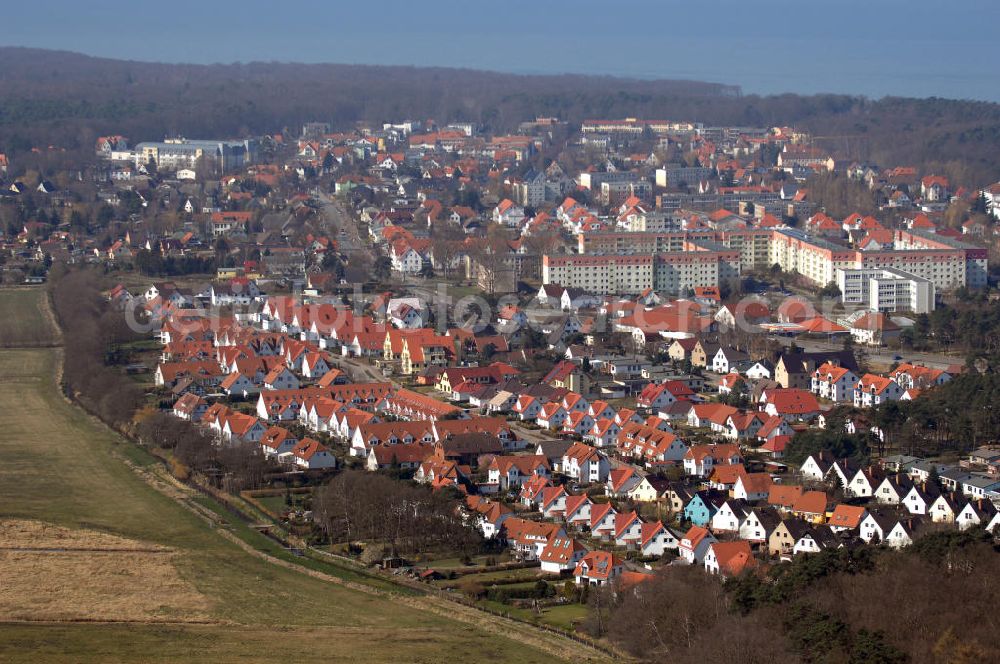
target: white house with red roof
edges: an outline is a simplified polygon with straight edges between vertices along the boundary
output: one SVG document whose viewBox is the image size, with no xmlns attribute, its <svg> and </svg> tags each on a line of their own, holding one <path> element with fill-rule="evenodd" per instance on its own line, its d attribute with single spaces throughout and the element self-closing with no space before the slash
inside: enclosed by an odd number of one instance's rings
<svg viewBox="0 0 1000 664">
<path fill-rule="evenodd" d="M 638 484 L 642 479 L 636 469 L 630 466 L 623 465 L 610 471 L 607 479 L 605 492 L 609 497 L 620 498 L 627 496 L 634 486 Z"/>
<path fill-rule="evenodd" d="M 672 380 L 660 383 L 650 383 L 645 386 L 636 399 L 636 407 L 656 412 L 663 410 L 678 400 L 689 400 L 697 395 L 684 381 Z"/>
<path fill-rule="evenodd" d="M 702 563 L 711 544 L 717 541 L 707 528 L 699 526 L 693 526 L 683 535 L 678 544 L 678 550 L 681 558 L 690 564 L 697 564 Z"/>
<path fill-rule="evenodd" d="M 589 433 L 592 429 L 594 425 L 593 419 L 585 412 L 575 411 L 569 413 L 564 422 L 562 427 L 562 431 L 570 433 L 574 433 L 582 437 Z"/>
<path fill-rule="evenodd" d="M 677 550 L 679 542 L 676 537 L 664 525 L 660 520 L 652 523 L 642 523 L 638 548 L 640 555 L 647 557 L 658 557 L 663 555 L 668 549 Z"/>
<path fill-rule="evenodd" d="M 758 411 L 741 412 L 730 415 L 727 419 L 723 435 L 726 439 L 741 441 L 747 440 L 755 438 L 757 433 L 763 424 L 768 418 L 765 414 Z"/>
<path fill-rule="evenodd" d="M 281 454 L 291 451 L 299 441 L 289 430 L 283 427 L 273 426 L 266 430 L 261 438 L 260 443 L 263 453 L 270 458 L 276 458 Z"/>
<path fill-rule="evenodd" d="M 822 398 L 837 402 L 849 402 L 853 400 L 854 388 L 858 381 L 858 377 L 848 368 L 826 362 L 815 369 L 811 378 L 811 392 Z"/>
<path fill-rule="evenodd" d="M 772 483 L 771 476 L 767 473 L 743 473 L 738 476 L 735 484 L 732 490 L 732 494 L 734 498 L 752 502 L 766 500 L 769 494 Z"/>
<path fill-rule="evenodd" d="M 493 209 L 493 220 L 506 226 L 513 227 L 521 226 L 525 218 L 525 209 L 517 205 L 509 199 L 504 199 Z"/>
<path fill-rule="evenodd" d="M 551 519 L 560 518 L 565 513 L 566 505 L 566 501 L 568 496 L 563 486 L 550 486 L 542 489 L 538 503 L 539 510 L 544 518 Z"/>
<path fill-rule="evenodd" d="M 545 404 L 537 415 L 535 421 L 541 427 L 551 429 L 561 428 L 567 419 L 567 413 L 560 403 L 556 402 L 551 402 Z"/>
<path fill-rule="evenodd" d="M 591 509 L 594 504 L 586 494 L 579 494 L 581 495 L 568 496 L 566 500 L 565 509 L 563 517 L 567 524 L 571 526 L 578 527 L 585 525 L 589 525 L 591 521 Z"/>
<path fill-rule="evenodd" d="M 780 416 L 788 420 L 795 420 L 804 421 L 812 419 L 820 413 L 819 405 L 814 394 L 807 390 L 798 388 L 773 389 L 762 394 L 762 410 L 768 414 Z"/>
<path fill-rule="evenodd" d="M 951 373 L 945 370 L 926 367 L 909 363 L 901 363 L 889 374 L 902 389 L 923 389 L 944 384 L 952 379 Z"/>
<path fill-rule="evenodd" d="M 299 380 L 291 370 L 285 366 L 276 366 L 264 377 L 264 388 L 267 390 L 297 390 L 300 386 Z"/>
<path fill-rule="evenodd" d="M 567 412 L 568 413 L 579 412 L 588 413 L 589 409 L 589 402 L 581 395 L 579 393 L 570 391 L 564 395 L 560 403 Z"/>
<path fill-rule="evenodd" d="M 259 393 L 260 389 L 252 380 L 241 373 L 237 371 L 229 374 L 220 384 L 220 389 L 226 394 L 231 397 L 240 397 L 245 398 L 251 395 L 255 395 Z"/>
<path fill-rule="evenodd" d="M 637 547 L 641 539 L 643 522 L 634 510 L 627 513 L 620 513 L 615 516 L 614 536 L 614 541 L 618 546 Z"/>
<path fill-rule="evenodd" d="M 739 385 L 744 384 L 744 378 L 738 373 L 734 372 L 721 376 L 719 380 L 717 390 L 719 394 L 731 394 Z"/>
<path fill-rule="evenodd" d="M 284 462 L 288 460 L 298 467 L 310 470 L 335 468 L 338 460 L 326 446 L 313 439 L 305 438 L 296 444 L 290 452 L 278 456 L 279 460 Z"/>
<path fill-rule="evenodd" d="M 567 449 L 563 456 L 563 460 L 561 465 L 562 471 L 565 475 L 582 483 L 591 483 L 604 482 L 607 478 L 610 471 L 610 464 L 608 458 L 599 450 L 584 443 L 576 442 Z"/>
<path fill-rule="evenodd" d="M 854 388 L 854 406 L 868 408 L 876 406 L 891 400 L 899 400 L 903 394 L 903 389 L 891 378 L 869 373 L 861 377 Z"/>
<path fill-rule="evenodd" d="M 577 585 L 602 586 L 610 584 L 621 575 L 624 569 L 623 561 L 615 554 L 603 551 L 590 551 L 577 564 L 574 570 L 574 577 Z"/>
<path fill-rule="evenodd" d="M 502 490 L 507 490 L 521 486 L 522 482 L 535 475 L 546 477 L 550 474 L 549 462 L 543 455 L 519 455 L 517 456 L 497 456 L 492 459 L 488 468 L 488 483 L 497 485 Z"/>
<path fill-rule="evenodd" d="M 613 535 L 615 524 L 615 519 L 617 512 L 611 503 L 598 503 L 592 505 L 590 511 L 590 520 L 589 525 L 592 537 L 609 537 Z"/>
<path fill-rule="evenodd" d="M 203 398 L 193 393 L 189 392 L 181 396 L 174 405 L 172 411 L 174 416 L 183 419 L 196 422 L 200 421 L 208 407 L 208 402 Z"/>
<path fill-rule="evenodd" d="M 595 422 L 603 418 L 614 420 L 615 416 L 615 409 L 605 401 L 601 400 L 595 400 L 589 404 L 587 412 L 594 418 Z"/>
<path fill-rule="evenodd" d="M 683 465 L 686 474 L 701 477 L 708 477 L 716 465 L 726 465 L 742 463 L 742 458 L 737 444 L 710 444 L 708 445 L 693 445 L 688 449 L 683 458 Z"/>
<path fill-rule="evenodd" d="M 901 327 L 889 318 L 884 312 L 866 312 L 851 324 L 850 333 L 854 340 L 858 343 L 876 346 L 884 344 L 888 341 L 899 337 L 901 333 Z"/>
<path fill-rule="evenodd" d="M 523 480 L 521 484 L 520 498 L 523 505 L 527 507 L 533 508 L 538 505 L 543 489 L 553 486 L 549 477 L 544 475 L 537 475 L 525 480 Z"/>
<path fill-rule="evenodd" d="M 522 421 L 534 421 L 542 410 L 543 405 L 540 399 L 534 396 L 528 395 L 519 395 L 511 411 Z"/>
<path fill-rule="evenodd" d="M 260 419 L 255 416 L 235 412 L 228 415 L 221 427 L 221 434 L 224 440 L 230 441 L 235 440 L 258 443 L 266 430 L 265 426 Z"/>
<path fill-rule="evenodd" d="M 301 368 L 301 372 L 304 377 L 312 379 L 320 379 L 332 369 L 321 352 L 313 352 L 307 352 L 303 358 Z"/>
<path fill-rule="evenodd" d="M 583 437 L 585 441 L 590 443 L 599 448 L 610 447 L 614 445 L 621 428 L 613 419 L 600 418 L 596 421 L 588 432 Z"/>
<path fill-rule="evenodd" d="M 936 202 L 945 200 L 949 194 L 949 181 L 947 177 L 934 175 L 929 175 L 921 178 L 921 195 L 925 201 L 932 202 Z"/>
<path fill-rule="evenodd" d="M 588 552 L 587 548 L 579 541 L 568 537 L 554 537 L 546 546 L 539 557 L 540 567 L 543 572 L 554 574 L 560 574 L 566 571 L 575 569 L 578 563 Z"/>
<path fill-rule="evenodd" d="M 706 553 L 704 560 L 705 571 L 711 574 L 721 574 L 725 576 L 736 576 L 746 569 L 754 567 L 756 562 L 753 556 L 750 543 L 744 540 L 737 540 L 724 542 L 713 542 Z"/>
</svg>

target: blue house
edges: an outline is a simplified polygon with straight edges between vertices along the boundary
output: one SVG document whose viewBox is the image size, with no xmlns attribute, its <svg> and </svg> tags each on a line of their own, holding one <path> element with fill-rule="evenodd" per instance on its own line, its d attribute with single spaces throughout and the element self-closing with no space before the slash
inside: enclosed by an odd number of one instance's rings
<svg viewBox="0 0 1000 664">
<path fill-rule="evenodd" d="M 708 490 L 700 491 L 696 493 L 684 508 L 684 518 L 695 525 L 702 526 L 707 526 L 724 501 L 726 497 L 722 492 L 712 489 Z"/>
</svg>

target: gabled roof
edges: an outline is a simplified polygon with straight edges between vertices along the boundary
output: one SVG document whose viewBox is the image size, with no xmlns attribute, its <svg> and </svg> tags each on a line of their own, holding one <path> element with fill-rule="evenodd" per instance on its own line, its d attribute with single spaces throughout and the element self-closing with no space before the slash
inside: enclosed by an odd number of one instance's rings
<svg viewBox="0 0 1000 664">
<path fill-rule="evenodd" d="M 756 565 L 749 542 L 744 540 L 737 540 L 725 542 L 712 542 L 711 548 L 719 565 L 720 570 L 729 575 L 735 575 Z"/>
<path fill-rule="evenodd" d="M 825 514 L 828 501 L 826 493 L 819 491 L 806 491 L 796 499 L 792 507 L 792 511 L 812 514 Z"/>
<path fill-rule="evenodd" d="M 615 568 L 620 568 L 622 564 L 621 559 L 616 555 L 609 552 L 601 551 L 591 551 L 585 555 L 578 564 L 574 572 L 574 576 L 585 576 L 590 579 L 609 579 Z"/>
<path fill-rule="evenodd" d="M 556 537 L 549 541 L 548 545 L 544 548 L 539 558 L 540 562 L 548 562 L 562 564 L 569 564 L 577 553 L 587 551 L 586 547 L 577 540 L 566 537 Z"/>
<path fill-rule="evenodd" d="M 714 466 L 708 481 L 714 484 L 729 485 L 734 485 L 739 478 L 747 473 L 743 464 L 725 464 Z"/>
<path fill-rule="evenodd" d="M 779 414 L 789 414 L 798 415 L 812 413 L 819 411 L 819 405 L 815 395 L 805 389 L 790 388 L 774 390 L 767 393 L 768 401 Z"/>
<path fill-rule="evenodd" d="M 636 523 L 642 523 L 637 514 L 634 510 L 627 513 L 619 513 L 615 515 L 614 524 L 614 534 L 616 538 L 622 537 L 630 526 Z"/>
<path fill-rule="evenodd" d="M 683 536 L 681 544 L 688 542 L 691 549 L 696 549 L 703 539 L 712 535 L 709 530 L 701 526 L 693 525 Z"/>
<path fill-rule="evenodd" d="M 568 496 L 566 500 L 565 512 L 563 513 L 568 517 L 576 512 L 584 505 L 593 503 L 585 493 L 580 495 Z"/>
<path fill-rule="evenodd" d="M 591 505 L 590 524 L 592 528 L 600 523 L 609 516 L 615 516 L 617 513 L 612 504 L 608 503 L 598 503 Z"/>
<path fill-rule="evenodd" d="M 609 487 L 613 492 L 617 492 L 623 489 L 626 484 L 634 477 L 638 477 L 635 469 L 630 466 L 621 466 L 610 471 L 608 478 L 608 483 Z"/>
<path fill-rule="evenodd" d="M 770 488 L 767 501 L 769 505 L 775 505 L 787 508 L 792 508 L 804 492 L 803 486 L 793 485 L 772 484 Z"/>
<path fill-rule="evenodd" d="M 747 494 L 764 494 L 768 493 L 773 483 L 768 473 L 744 473 L 737 478 L 737 483 L 741 483 Z"/>
<path fill-rule="evenodd" d="M 881 394 L 888 388 L 895 383 L 893 379 L 888 377 L 868 373 L 861 377 L 856 388 L 865 392 L 873 392 L 876 394 Z"/>
<path fill-rule="evenodd" d="M 900 327 L 882 312 L 868 312 L 860 317 L 853 323 L 852 328 L 856 330 L 862 330 L 886 332 L 899 331 Z"/>
<path fill-rule="evenodd" d="M 640 546 L 644 546 L 648 543 L 661 532 L 667 532 L 665 527 L 661 521 L 657 521 L 650 523 L 643 523 L 641 527 L 640 542 Z"/>
<path fill-rule="evenodd" d="M 829 521 L 829 525 L 851 529 L 857 528 L 867 513 L 864 507 L 844 504 L 841 503 L 836 506 Z"/>
</svg>

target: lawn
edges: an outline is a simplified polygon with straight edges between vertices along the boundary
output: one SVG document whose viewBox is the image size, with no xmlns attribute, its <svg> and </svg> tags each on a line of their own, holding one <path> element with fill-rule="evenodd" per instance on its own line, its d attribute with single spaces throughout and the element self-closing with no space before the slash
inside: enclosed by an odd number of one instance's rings
<svg viewBox="0 0 1000 664">
<path fill-rule="evenodd" d="M 290 493 L 292 503 L 291 507 L 287 504 L 286 497 L 284 493 L 273 495 L 255 495 L 254 499 L 274 515 L 279 516 L 286 510 L 293 509 L 302 509 L 302 503 L 309 493 L 296 491 Z"/>
<path fill-rule="evenodd" d="M 368 594 L 339 586 L 266 562 L 221 537 L 207 522 L 143 480 L 124 463 L 126 458 L 150 472 L 159 469 L 130 444 L 106 430 L 59 397 L 54 380 L 59 350 L 52 349 L 0 350 L 0 407 L 7 416 L 0 433 L 0 519 L 28 519 L 108 534 L 174 550 L 169 562 L 176 570 L 176 581 L 204 599 L 206 625 L 151 624 L 140 620 L 120 625 L 58 623 L 45 626 L 9 623 L 0 626 L 0 661 L 257 661 L 280 658 L 334 661 L 438 661 L 445 656 L 503 661 L 541 662 L 552 657 L 524 644 L 423 608 L 423 598 Z M 265 538 L 231 523 L 224 526 L 260 550 L 295 559 Z M 0 292 L 0 305 L 6 310 L 27 307 L 24 299 L 13 305 L 3 300 L 14 291 Z M 145 584 L 141 575 L 116 577 L 116 583 Z M 155 594 L 157 586 L 151 582 L 145 591 Z M 89 611 L 100 613 L 100 600 Z M 102 589 L 88 588 L 99 597 Z"/>
</svg>

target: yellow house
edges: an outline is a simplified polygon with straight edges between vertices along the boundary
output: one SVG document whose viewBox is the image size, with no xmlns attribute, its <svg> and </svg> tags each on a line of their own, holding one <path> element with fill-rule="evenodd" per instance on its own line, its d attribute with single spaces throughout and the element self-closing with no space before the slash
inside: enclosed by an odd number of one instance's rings
<svg viewBox="0 0 1000 664">
<path fill-rule="evenodd" d="M 708 366 L 713 360 L 719 349 L 718 344 L 710 344 L 703 341 L 699 340 L 692 350 L 690 359 L 692 366 L 704 368 Z"/>
<path fill-rule="evenodd" d="M 827 516 L 827 508 L 828 498 L 825 492 L 819 491 L 806 491 L 792 504 L 792 513 L 805 521 L 816 524 L 821 524 L 825 523 Z"/>
<path fill-rule="evenodd" d="M 440 376 L 436 388 L 437 390 L 444 393 L 449 394 L 452 392 L 452 387 L 448 375 L 449 371 L 443 371 Z"/>
<path fill-rule="evenodd" d="M 449 337 L 436 336 L 412 336 L 404 337 L 401 349 L 399 353 L 400 371 L 405 375 L 410 375 L 418 373 L 431 366 L 446 366 L 448 362 L 448 351 L 452 346 L 452 341 Z"/>
<path fill-rule="evenodd" d="M 628 492 L 628 497 L 632 500 L 638 502 L 656 502 L 658 498 L 658 494 L 656 489 L 645 476 Z"/>
<path fill-rule="evenodd" d="M 698 343 L 698 339 L 688 338 L 686 339 L 678 339 L 673 342 L 668 349 L 668 355 L 672 361 L 681 362 L 689 358 L 692 352 Z"/>
</svg>

